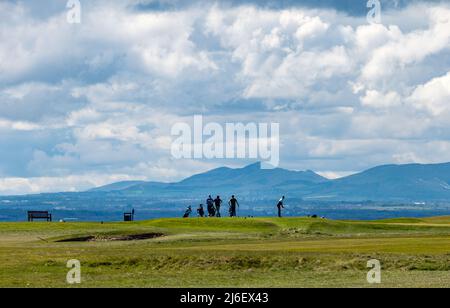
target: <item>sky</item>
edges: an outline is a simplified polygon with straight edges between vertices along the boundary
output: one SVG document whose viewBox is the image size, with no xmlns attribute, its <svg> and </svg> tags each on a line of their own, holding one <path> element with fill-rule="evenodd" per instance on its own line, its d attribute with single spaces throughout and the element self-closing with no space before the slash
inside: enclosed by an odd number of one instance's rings
<svg viewBox="0 0 450 308">
<path fill-rule="evenodd" d="M 241 167 L 251 162 L 247 160 L 174 159 L 171 155 L 171 129 L 176 122 L 190 122 L 194 115 L 203 115 L 206 121 L 222 123 L 231 122 L 280 123 L 280 167 L 296 170 L 313 170 L 332 179 L 384 164 L 437 163 L 450 161 L 450 3 L 445 1 L 382 0 L 380 24 L 369 23 L 366 17 L 369 10 L 366 0 L 207 1 L 165 0 L 81 1 L 81 24 L 67 23 L 67 0 L 14 1 L 0 0 L 0 195 L 83 190 L 96 186 L 123 180 L 175 181 L 220 166 Z"/>
</svg>

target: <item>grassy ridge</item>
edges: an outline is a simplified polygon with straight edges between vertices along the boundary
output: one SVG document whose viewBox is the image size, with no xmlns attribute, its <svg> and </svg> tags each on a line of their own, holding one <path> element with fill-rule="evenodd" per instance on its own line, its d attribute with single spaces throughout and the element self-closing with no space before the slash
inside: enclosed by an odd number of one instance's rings
<svg viewBox="0 0 450 308">
<path fill-rule="evenodd" d="M 80 259 L 82 266 L 83 287 L 129 286 L 136 287 L 247 287 L 366 286 L 367 261 L 373 258 L 381 260 L 383 269 L 383 286 L 391 287 L 404 286 L 441 286 L 450 287 L 450 216 L 424 219 L 400 219 L 364 222 L 358 221 L 335 221 L 305 218 L 203 219 L 163 219 L 130 223 L 0 223 L 0 286 L 42 286 L 46 287 L 67 286 L 65 279 L 67 271 L 65 265 L 68 259 Z M 107 241 L 118 236 L 162 232 L 163 237 L 139 241 Z M 57 242 L 63 240 L 88 236 L 100 240 L 92 242 Z"/>
</svg>

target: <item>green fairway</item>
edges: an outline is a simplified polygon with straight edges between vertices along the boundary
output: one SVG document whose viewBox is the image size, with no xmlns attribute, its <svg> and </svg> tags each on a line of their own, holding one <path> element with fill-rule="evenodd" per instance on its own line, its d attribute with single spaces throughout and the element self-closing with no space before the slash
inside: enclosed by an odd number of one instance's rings
<svg viewBox="0 0 450 308">
<path fill-rule="evenodd" d="M 0 223 L 0 287 L 74 287 L 66 283 L 66 262 L 72 258 L 81 261 L 82 283 L 76 287 L 346 287 L 450 287 L 450 216 L 422 219 L 397 219 L 365 222 L 361 221 L 336 221 L 307 218 L 282 218 L 166 219 L 127 223 Z M 367 262 L 372 259 L 380 260 L 382 267 L 382 284 L 372 286 L 366 282 Z"/>
</svg>

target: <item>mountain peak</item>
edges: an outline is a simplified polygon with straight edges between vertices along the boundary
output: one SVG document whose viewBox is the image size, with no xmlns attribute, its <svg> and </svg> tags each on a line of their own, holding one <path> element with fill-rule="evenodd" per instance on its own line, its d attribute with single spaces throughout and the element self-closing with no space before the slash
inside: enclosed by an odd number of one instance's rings
<svg viewBox="0 0 450 308">
<path fill-rule="evenodd" d="M 241 169 L 244 170 L 260 170 L 261 168 L 261 162 L 258 162 L 251 164 Z"/>
</svg>

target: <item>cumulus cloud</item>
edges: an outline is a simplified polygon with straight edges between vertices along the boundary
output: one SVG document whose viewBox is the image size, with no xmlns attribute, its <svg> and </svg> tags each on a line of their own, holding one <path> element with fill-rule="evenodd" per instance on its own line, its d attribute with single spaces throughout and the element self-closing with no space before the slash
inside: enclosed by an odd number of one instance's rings
<svg viewBox="0 0 450 308">
<path fill-rule="evenodd" d="M 362 104 L 369 107 L 378 108 L 387 108 L 399 105 L 401 102 L 401 97 L 395 92 L 391 91 L 385 94 L 381 93 L 376 90 L 367 90 L 365 96 L 361 98 L 361 100 Z"/>
<path fill-rule="evenodd" d="M 0 119 L 0 129 L 2 128 L 8 130 L 27 131 L 37 130 L 40 129 L 40 126 L 33 123 L 28 122 L 16 121 L 4 120 Z"/>
<path fill-rule="evenodd" d="M 89 189 L 93 187 L 105 185 L 113 182 L 131 180 L 139 180 L 139 177 L 135 177 L 131 178 L 129 175 L 110 175 L 106 176 L 103 174 L 88 174 L 81 176 L 48 177 L 30 178 L 10 178 L 0 179 L 0 195 L 11 195 L 34 194 L 59 191 L 71 192 L 79 191 L 81 189 Z"/>
<path fill-rule="evenodd" d="M 2 117 L 17 121 L 27 121 L 39 123 L 46 120 L 49 121 L 56 118 L 65 116 L 69 112 L 76 110 L 82 107 L 86 104 L 86 100 L 74 98 L 70 92 L 73 85 L 67 82 L 53 84 L 38 82 L 25 82 L 17 85 L 5 87 L 3 90 L 0 90 L 0 117 Z"/>
<path fill-rule="evenodd" d="M 392 39 L 378 47 L 371 53 L 371 57 L 367 64 L 363 67 L 362 74 L 362 79 L 370 84 L 380 83 L 380 79 L 388 78 L 399 70 L 406 66 L 421 62 L 426 58 L 449 48 L 450 44 L 450 10 L 447 8 L 430 8 L 425 11 L 425 17 L 429 22 L 429 26 L 424 30 L 418 30 L 407 33 L 403 33 L 396 27 L 392 27 L 389 34 Z"/>
<path fill-rule="evenodd" d="M 450 110 L 450 72 L 444 76 L 435 78 L 423 85 L 419 85 L 408 99 L 413 105 L 419 109 L 424 110 L 428 112 L 434 116 L 438 116 L 444 113 L 448 113 Z"/>
</svg>

